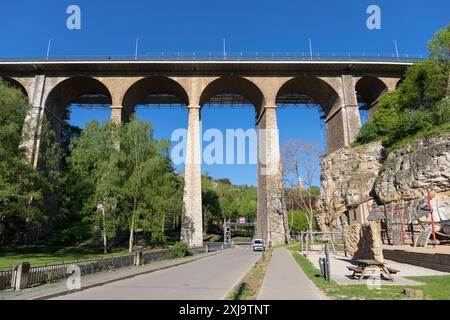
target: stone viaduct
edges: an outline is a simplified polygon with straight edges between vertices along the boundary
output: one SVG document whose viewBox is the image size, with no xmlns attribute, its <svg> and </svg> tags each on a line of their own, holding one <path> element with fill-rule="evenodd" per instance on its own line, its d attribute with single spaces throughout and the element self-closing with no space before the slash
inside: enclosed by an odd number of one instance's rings
<svg viewBox="0 0 450 320">
<path fill-rule="evenodd" d="M 131 61 L 108 60 L 100 61 L 0 61 L 0 77 L 21 89 L 29 98 L 32 108 L 26 120 L 32 129 L 31 138 L 24 142 L 31 163 L 37 167 L 39 158 L 39 145 L 40 119 L 46 117 L 58 136 L 63 122 L 67 117 L 68 106 L 72 104 L 105 104 L 111 107 L 111 121 L 118 123 L 128 121 L 138 104 L 180 104 L 185 106 L 188 114 L 188 133 L 186 150 L 184 204 L 181 238 L 191 246 L 202 246 L 201 152 L 200 131 L 201 108 L 212 101 L 219 104 L 223 95 L 231 95 L 253 105 L 255 110 L 255 121 L 258 127 L 258 183 L 257 236 L 276 243 L 285 241 L 287 232 L 286 214 L 283 202 L 282 189 L 283 184 L 280 167 L 280 152 L 276 108 L 281 105 L 311 103 L 320 105 L 327 128 L 327 145 L 329 153 L 346 146 L 355 140 L 361 124 L 359 110 L 363 104 L 368 111 L 371 120 L 379 98 L 384 93 L 395 89 L 410 62 L 396 61 L 222 61 Z"/>
</svg>

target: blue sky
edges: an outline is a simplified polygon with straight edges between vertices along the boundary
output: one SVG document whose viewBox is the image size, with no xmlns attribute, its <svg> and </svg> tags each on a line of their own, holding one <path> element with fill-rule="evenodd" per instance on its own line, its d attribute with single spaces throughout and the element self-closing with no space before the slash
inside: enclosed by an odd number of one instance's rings
<svg viewBox="0 0 450 320">
<path fill-rule="evenodd" d="M 393 40 L 397 41 L 400 53 L 426 54 L 428 41 L 438 29 L 443 28 L 450 20 L 450 2 L 446 0 L 414 1 L 399 0 L 373 1 L 356 0 L 334 1 L 317 0 L 313 1 L 279 0 L 275 1 L 231 0 L 226 1 L 202 0 L 165 1 L 131 0 L 125 1 L 61 0 L 32 1 L 6 0 L 0 6 L 0 56 L 45 56 L 48 40 L 52 39 L 51 55 L 134 55 L 135 39 L 140 38 L 140 53 L 169 52 L 222 52 L 222 39 L 226 38 L 228 52 L 291 52 L 308 51 L 308 38 L 312 39 L 314 51 L 327 52 L 366 52 L 390 54 L 394 52 Z M 325 142 L 318 111 L 299 110 L 282 110 L 278 112 L 281 144 L 290 138 L 300 138 L 317 142 Z M 250 108 L 236 110 L 225 108 L 221 109 L 204 110 L 202 116 L 204 128 L 254 128 L 254 111 Z M 175 128 L 186 127 L 187 115 L 185 110 L 147 109 L 139 110 L 138 115 L 153 122 L 156 138 L 168 138 Z M 203 165 L 203 169 L 215 178 L 228 177 L 235 183 L 256 184 L 256 166 Z M 382 30 L 370 30 L 366 28 L 366 8 L 372 4 L 380 5 L 382 15 Z M 69 31 L 66 27 L 66 9 L 71 3 L 81 7 L 82 29 Z M 75 110 L 70 121 L 81 126 L 87 121 L 94 119 L 108 119 L 108 111 L 82 112 Z"/>
</svg>

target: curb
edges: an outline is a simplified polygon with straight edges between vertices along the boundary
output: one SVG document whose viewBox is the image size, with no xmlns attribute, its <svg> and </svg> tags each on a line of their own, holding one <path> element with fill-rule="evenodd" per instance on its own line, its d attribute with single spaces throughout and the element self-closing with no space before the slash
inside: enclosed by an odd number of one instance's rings
<svg viewBox="0 0 450 320">
<path fill-rule="evenodd" d="M 120 276 L 120 277 L 104 281 L 90 284 L 85 286 L 80 289 L 72 290 L 65 290 L 39 296 L 32 297 L 23 299 L 26 300 L 46 300 L 57 297 L 71 294 L 79 292 L 104 285 L 115 282 L 132 278 L 138 276 L 147 274 L 179 266 L 186 264 L 209 257 L 220 254 L 223 254 L 231 249 L 226 249 L 222 251 L 215 252 L 197 257 L 187 261 L 181 261 L 172 265 L 162 266 L 155 269 L 149 270 L 128 275 Z"/>
</svg>

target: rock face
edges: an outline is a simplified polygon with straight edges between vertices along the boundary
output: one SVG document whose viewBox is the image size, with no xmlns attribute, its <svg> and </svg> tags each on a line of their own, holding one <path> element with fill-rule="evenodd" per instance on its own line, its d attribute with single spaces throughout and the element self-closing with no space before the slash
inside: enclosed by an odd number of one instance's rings
<svg viewBox="0 0 450 320">
<path fill-rule="evenodd" d="M 450 134 L 435 137 L 420 139 L 389 154 L 384 164 L 383 169 L 375 182 L 374 189 L 378 200 L 382 203 L 388 203 L 396 201 L 405 201 L 425 197 L 428 191 L 439 193 L 450 190 Z"/>
<path fill-rule="evenodd" d="M 339 225 L 338 217 L 350 208 L 355 207 L 363 202 L 373 198 L 373 185 L 382 167 L 382 163 L 385 158 L 385 149 L 379 141 L 352 149 L 342 149 L 323 158 L 322 162 L 321 183 L 320 198 L 318 204 L 318 224 L 322 230 L 327 229 L 326 224 Z"/>
<path fill-rule="evenodd" d="M 378 206 L 385 205 L 396 206 L 400 203 L 407 206 L 415 203 L 423 207 L 427 207 L 427 195 L 429 191 L 432 197 L 431 204 L 435 221 L 450 220 L 450 134 L 444 134 L 435 137 L 419 139 L 386 155 L 386 149 L 379 143 L 372 143 L 352 149 L 342 149 L 322 159 L 321 192 L 318 204 L 317 224 L 321 230 L 338 229 L 344 229 L 346 247 L 349 254 L 355 258 L 369 258 L 382 261 L 383 257 L 381 246 L 380 227 L 379 223 L 374 221 L 367 221 L 368 214 L 362 218 L 357 214 L 367 207 L 367 212 Z"/>
<path fill-rule="evenodd" d="M 343 226 L 338 219 L 343 213 L 370 199 L 374 199 L 379 204 L 386 204 L 417 199 L 425 199 L 429 190 L 432 194 L 432 204 L 434 211 L 439 212 L 440 216 L 436 216 L 437 220 L 445 220 L 450 219 L 450 134 L 446 133 L 439 136 L 419 139 L 386 155 L 386 150 L 381 144 L 377 142 L 351 149 L 342 149 L 322 159 L 321 188 L 320 199 L 318 205 L 318 214 L 317 221 L 320 228 L 325 231 L 329 226 Z"/>
</svg>

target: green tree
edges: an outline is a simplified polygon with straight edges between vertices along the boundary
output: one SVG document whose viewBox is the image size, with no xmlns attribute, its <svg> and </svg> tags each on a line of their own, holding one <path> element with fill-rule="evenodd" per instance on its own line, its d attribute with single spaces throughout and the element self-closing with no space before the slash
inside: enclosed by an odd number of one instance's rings
<svg viewBox="0 0 450 320">
<path fill-rule="evenodd" d="M 374 122 L 365 124 L 361 129 L 357 141 L 358 144 L 366 143 L 377 140 L 383 140 L 390 146 L 409 139 L 421 134 L 425 134 L 448 130 L 447 126 L 448 120 L 445 116 L 446 112 L 445 105 L 446 95 L 448 86 L 449 72 L 449 65 L 436 60 L 427 60 L 415 64 L 409 67 L 402 82 L 396 90 L 385 95 L 379 100 L 378 107 L 374 115 Z"/>
<path fill-rule="evenodd" d="M 0 79 L 0 243 L 2 244 L 25 240 L 30 228 L 38 229 L 47 222 L 47 217 L 44 196 L 50 186 L 46 178 L 26 161 L 25 151 L 18 147 L 22 140 L 27 138 L 28 128 L 24 126 L 25 118 L 29 108 L 29 104 L 21 91 L 8 85 Z"/>
<path fill-rule="evenodd" d="M 88 124 L 79 137 L 71 143 L 70 154 L 67 158 L 67 171 L 63 180 L 66 191 L 63 199 L 68 215 L 72 212 L 81 212 L 81 215 L 73 214 L 69 221 L 79 220 L 95 225 L 95 230 L 101 230 L 103 246 L 106 252 L 109 240 L 119 231 L 129 231 L 128 249 L 132 252 L 135 232 L 141 228 L 151 233 L 151 242 L 166 242 L 165 232 L 168 227 L 178 227 L 182 208 L 182 180 L 175 174 L 169 155 L 169 141 L 159 142 L 153 139 L 151 125 L 134 118 L 128 123 L 117 126 L 108 122 L 101 125 L 95 121 Z"/>
<path fill-rule="evenodd" d="M 310 230 L 309 222 L 308 221 L 307 217 L 307 213 L 301 210 L 294 210 L 288 212 L 288 222 L 290 230 L 291 230 L 298 233 L 303 232 Z M 312 230 L 316 229 L 315 219 L 313 219 Z"/>
<path fill-rule="evenodd" d="M 130 206 L 130 214 L 128 219 L 129 227 L 129 252 L 132 252 L 134 241 L 134 233 L 141 217 L 145 214 L 145 207 L 141 204 L 145 198 L 145 194 L 143 186 L 151 173 L 155 167 L 156 146 L 152 138 L 152 129 L 149 123 L 144 123 L 138 119 L 134 118 L 128 124 L 122 127 L 120 146 L 122 167 L 127 178 L 124 185 L 124 191 L 129 202 Z"/>
<path fill-rule="evenodd" d="M 429 43 L 429 51 L 432 59 L 449 62 L 450 58 L 450 22 L 447 27 L 437 32 L 434 37 Z"/>
<path fill-rule="evenodd" d="M 385 95 L 379 100 L 378 107 L 374 115 L 374 123 L 368 123 L 361 127 L 356 144 L 362 144 L 377 140 L 383 140 L 388 146 L 397 145 L 403 141 L 407 141 L 421 135 L 428 135 L 449 130 L 446 106 L 448 106 L 446 95 L 449 89 L 449 73 L 450 23 L 447 28 L 440 30 L 429 43 L 430 59 L 415 63 L 407 69 L 403 80 L 396 90 Z"/>
<path fill-rule="evenodd" d="M 223 224 L 223 215 L 221 204 L 221 200 L 216 190 L 217 186 L 217 182 L 215 181 L 206 173 L 206 175 L 202 176 L 202 203 L 203 225 L 204 233 L 214 232 L 214 229 L 219 225 Z"/>
<path fill-rule="evenodd" d="M 169 143 L 165 141 L 158 142 L 152 137 L 153 132 L 150 123 L 145 123 L 138 119 L 133 119 L 127 124 L 122 127 L 120 144 L 121 160 L 120 167 L 126 178 L 124 184 L 124 194 L 126 198 L 125 202 L 130 204 L 128 209 L 129 239 L 129 251 L 132 251 L 134 240 L 134 234 L 137 228 L 144 228 L 152 232 L 153 241 L 165 241 L 164 233 L 169 213 L 173 221 L 174 216 L 180 217 L 182 198 L 180 183 L 174 172 L 169 156 Z"/>
<path fill-rule="evenodd" d="M 144 195 L 144 200 L 142 205 L 144 209 L 140 225 L 143 228 L 151 232 L 151 241 L 154 243 L 162 243 L 166 242 L 166 229 L 177 227 L 180 223 L 182 208 L 183 187 L 182 182 L 174 172 L 173 166 L 169 154 L 169 141 L 163 140 L 157 144 L 157 154 L 148 163 L 147 169 L 148 171 L 148 177 L 143 185 Z"/>
<path fill-rule="evenodd" d="M 63 200 L 68 214 L 79 212 L 80 222 L 93 223 L 94 230 L 101 230 L 103 247 L 106 253 L 108 245 L 108 238 L 113 237 L 118 229 L 118 203 L 121 196 L 121 186 L 123 176 L 118 169 L 119 153 L 117 146 L 118 132 L 119 128 L 109 122 L 102 124 L 94 121 L 87 124 L 80 137 L 71 142 L 70 155 L 67 159 L 68 166 L 63 185 L 66 189 Z"/>
</svg>

